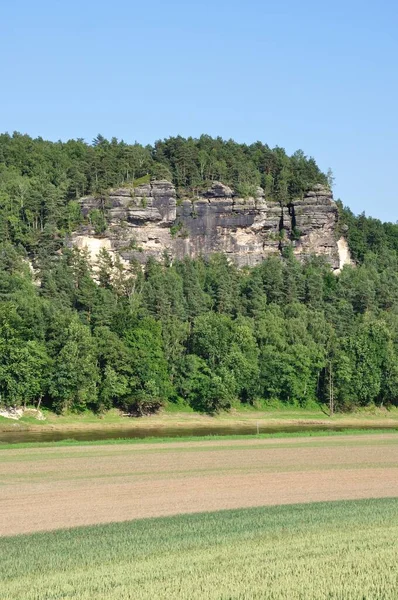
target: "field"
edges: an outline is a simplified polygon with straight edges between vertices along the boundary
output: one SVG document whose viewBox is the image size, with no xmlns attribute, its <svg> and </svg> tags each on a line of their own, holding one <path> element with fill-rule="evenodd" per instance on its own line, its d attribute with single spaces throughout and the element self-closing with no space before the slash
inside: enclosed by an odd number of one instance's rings
<svg viewBox="0 0 398 600">
<path fill-rule="evenodd" d="M 248 509 L 144 520 L 0 539 L 1 600 L 175 600 L 256 600 L 394 600 L 397 596 L 398 576 L 397 571 L 398 499 L 381 499 L 356 501 L 308 504 Z"/>
<path fill-rule="evenodd" d="M 191 441 L 145 442 L 32 446 L 0 449 L 0 599 L 6 600 L 150 600 L 162 599 L 201 600 L 395 600 L 398 587 L 398 435 L 394 433 L 363 434 L 281 438 L 247 437 Z"/>
<path fill-rule="evenodd" d="M 249 507 L 332 500 L 386 497 L 398 496 L 398 434 L 390 433 L 299 438 L 216 440 L 185 442 L 96 445 L 43 448 L 36 446 L 23 449 L 5 449 L 0 451 L 0 534 L 8 535 L 141 518 Z"/>
<path fill-rule="evenodd" d="M 0 432 L 21 432 L 25 431 L 42 432 L 69 432 L 72 436 L 74 432 L 88 432 L 123 430 L 154 431 L 153 435 L 160 436 L 169 430 L 176 431 L 180 430 L 185 436 L 198 430 L 206 430 L 210 433 L 218 428 L 231 429 L 244 429 L 254 434 L 258 424 L 262 432 L 282 426 L 286 428 L 305 426 L 344 427 L 350 428 L 369 427 L 387 427 L 398 428 L 398 409 L 393 407 L 388 410 L 373 407 L 350 413 L 337 413 L 330 417 L 324 407 L 316 406 L 304 408 L 279 405 L 277 408 L 267 407 L 260 410 L 249 406 L 222 412 L 213 416 L 197 413 L 187 407 L 183 410 L 178 406 L 170 403 L 165 410 L 155 415 L 138 418 L 129 418 L 121 416 L 120 412 L 114 409 L 100 415 L 88 411 L 83 413 L 60 415 L 44 410 L 45 420 L 40 421 L 31 416 L 24 417 L 17 421 L 0 417 Z"/>
</svg>

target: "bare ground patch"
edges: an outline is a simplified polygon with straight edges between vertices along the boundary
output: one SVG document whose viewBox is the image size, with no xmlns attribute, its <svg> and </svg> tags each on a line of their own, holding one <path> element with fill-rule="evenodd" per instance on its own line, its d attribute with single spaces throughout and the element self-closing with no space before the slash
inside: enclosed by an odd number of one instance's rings
<svg viewBox="0 0 398 600">
<path fill-rule="evenodd" d="M 398 496 L 398 434 L 381 434 L 365 436 L 342 436 L 338 438 L 279 439 L 195 442 L 168 444 L 153 444 L 23 449 L 0 451 L 0 534 L 6 535 L 146 517 L 256 506 L 332 500 Z"/>
</svg>

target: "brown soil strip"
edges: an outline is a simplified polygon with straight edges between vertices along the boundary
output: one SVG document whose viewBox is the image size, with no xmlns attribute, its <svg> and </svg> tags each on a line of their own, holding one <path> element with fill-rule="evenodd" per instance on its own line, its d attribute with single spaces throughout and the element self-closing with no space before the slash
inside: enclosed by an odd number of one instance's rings
<svg viewBox="0 0 398 600">
<path fill-rule="evenodd" d="M 346 436 L 318 439 L 321 445 L 311 446 L 315 438 L 298 438 L 266 440 L 240 440 L 234 444 L 230 441 L 192 442 L 173 444 L 156 444 L 45 448 L 30 450 L 5 450 L 1 452 L 0 473 L 0 534 L 5 535 L 156 516 L 244 507 L 330 500 L 398 496 L 398 436 L 393 434 Z"/>
</svg>

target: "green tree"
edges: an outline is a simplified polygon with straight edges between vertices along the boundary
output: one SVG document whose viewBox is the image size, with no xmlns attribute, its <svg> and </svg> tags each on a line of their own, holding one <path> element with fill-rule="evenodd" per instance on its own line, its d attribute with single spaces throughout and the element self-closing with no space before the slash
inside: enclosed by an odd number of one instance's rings
<svg viewBox="0 0 398 600">
<path fill-rule="evenodd" d="M 49 387 L 49 391 L 53 399 L 53 407 L 57 412 L 76 411 L 81 411 L 89 408 L 96 409 L 98 405 L 98 391 L 97 387 L 99 376 L 97 364 L 96 347 L 88 327 L 80 323 L 77 319 L 73 319 L 64 333 L 63 338 L 55 349 L 54 365 Z"/>
</svg>

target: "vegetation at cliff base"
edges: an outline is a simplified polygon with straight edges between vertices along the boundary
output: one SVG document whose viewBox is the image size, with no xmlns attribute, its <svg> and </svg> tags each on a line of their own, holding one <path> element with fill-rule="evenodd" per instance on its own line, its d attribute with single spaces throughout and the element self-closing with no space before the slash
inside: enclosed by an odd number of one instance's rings
<svg viewBox="0 0 398 600">
<path fill-rule="evenodd" d="M 2 402 L 9 405 L 37 403 L 57 411 L 90 409 L 101 411 L 114 406 L 140 414 L 156 409 L 165 401 L 190 404 L 195 410 L 212 412 L 241 403 L 256 403 L 257 399 L 279 400 L 285 403 L 304 405 L 316 401 L 329 403 L 332 390 L 336 408 L 347 409 L 372 403 L 398 404 L 398 316 L 397 258 L 392 254 L 380 257 L 372 255 L 359 267 L 344 269 L 340 277 L 333 276 L 327 264 L 316 258 L 302 264 L 293 259 L 268 258 L 259 267 L 241 270 L 230 264 L 224 256 L 216 255 L 208 261 L 187 259 L 168 265 L 148 260 L 143 272 L 140 267 L 130 272 L 120 265 L 117 278 L 110 278 L 110 256 L 103 256 L 97 284 L 84 251 L 65 251 L 39 274 L 40 285 L 33 283 L 30 268 L 11 245 L 3 244 L 0 254 L 0 341 L 1 345 L 0 390 Z"/>
<path fill-rule="evenodd" d="M 217 178 L 243 192 L 243 186 L 263 185 L 268 199 L 285 203 L 315 184 L 328 182 L 315 163 L 300 151 L 289 158 L 283 150 L 258 143 L 249 146 L 203 136 L 198 139 L 171 138 L 146 147 L 98 137 L 91 146 L 80 140 L 53 143 L 19 134 L 0 135 L 0 405 L 41 405 L 58 412 L 92 410 L 101 412 L 114 406 L 138 415 L 156 410 L 166 402 L 189 405 L 194 409 L 211 413 L 234 406 L 277 400 L 286 404 L 307 405 L 316 402 L 333 405 L 335 410 L 349 410 L 358 406 L 398 404 L 398 226 L 354 214 L 340 206 L 340 228 L 348 240 L 356 266 L 346 267 L 337 278 L 321 258 L 313 257 L 300 264 L 287 250 L 283 260 L 272 256 L 255 268 L 236 269 L 222 254 L 208 259 L 155 262 L 149 257 L 144 268 L 133 262 L 129 268 L 103 250 L 95 273 L 85 251 L 67 249 L 64 237 L 82 221 L 77 198 L 86 193 L 100 193 L 111 186 L 154 177 L 169 177 L 181 190 L 195 190 Z M 105 228 L 101 210 L 88 216 L 98 234 Z"/>
<path fill-rule="evenodd" d="M 236 510 L 147 520 L 4 538 L 0 542 L 0 571 L 2 582 L 2 598 L 6 600 L 63 598 L 73 600 L 178 598 L 182 600 L 228 598 L 277 600 L 288 597 L 292 600 L 325 600 L 331 598 L 365 598 L 393 600 L 396 588 L 396 535 L 398 531 L 398 499 L 378 499 Z"/>
</svg>

